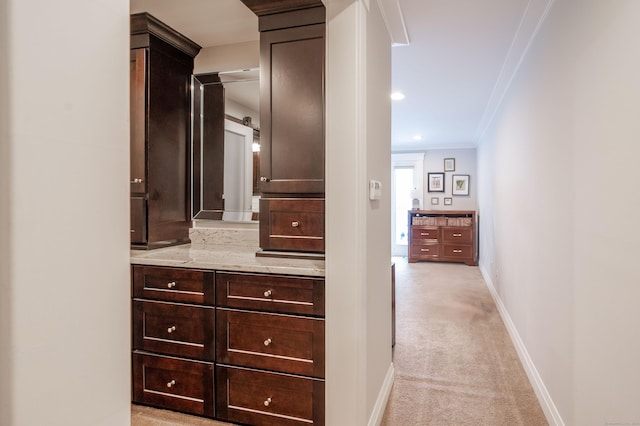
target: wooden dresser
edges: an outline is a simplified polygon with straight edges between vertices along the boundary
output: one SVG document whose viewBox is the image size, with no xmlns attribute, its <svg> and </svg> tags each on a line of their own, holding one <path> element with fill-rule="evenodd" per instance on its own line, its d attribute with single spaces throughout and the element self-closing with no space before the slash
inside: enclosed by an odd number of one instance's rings
<svg viewBox="0 0 640 426">
<path fill-rule="evenodd" d="M 315 277 L 134 265 L 132 269 L 132 338 L 133 402 L 246 425 L 324 425 L 325 383 L 325 307 L 324 278 Z"/>
<path fill-rule="evenodd" d="M 460 262 L 469 265 L 477 265 L 477 224 L 475 211 L 439 211 L 409 210 L 408 215 L 408 262 L 430 261 Z"/>
</svg>

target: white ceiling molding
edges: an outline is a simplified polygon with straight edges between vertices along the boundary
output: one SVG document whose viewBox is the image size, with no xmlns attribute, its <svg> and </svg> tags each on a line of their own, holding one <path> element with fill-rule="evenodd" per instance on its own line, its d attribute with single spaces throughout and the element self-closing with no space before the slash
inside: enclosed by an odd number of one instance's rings
<svg viewBox="0 0 640 426">
<path fill-rule="evenodd" d="M 482 118 L 479 123 L 474 142 L 476 146 L 484 134 L 491 124 L 495 115 L 501 104 L 531 45 L 549 12 L 555 0 L 530 0 L 521 19 L 518 29 L 515 34 L 508 53 L 494 87 Z"/>
<path fill-rule="evenodd" d="M 399 0 L 376 0 L 380 9 L 386 27 L 391 39 L 393 46 L 405 45 L 409 45 L 410 42 L 403 15 L 399 2 Z"/>
</svg>

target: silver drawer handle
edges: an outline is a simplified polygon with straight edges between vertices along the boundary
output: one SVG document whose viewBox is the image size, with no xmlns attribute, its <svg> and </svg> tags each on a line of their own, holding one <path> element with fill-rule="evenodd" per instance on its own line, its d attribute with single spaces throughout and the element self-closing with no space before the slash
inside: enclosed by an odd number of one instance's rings
<svg viewBox="0 0 640 426">
<path fill-rule="evenodd" d="M 272 343 L 272 339 L 269 338 L 265 340 L 264 343 L 265 346 L 268 346 Z"/>
<path fill-rule="evenodd" d="M 175 380 L 171 380 L 171 381 L 167 383 L 167 387 L 169 388 L 173 388 L 171 387 L 175 386 L 176 382 Z"/>
<path fill-rule="evenodd" d="M 431 250 L 429 249 L 424 249 L 424 248 L 420 250 L 423 252 L 428 252 Z"/>
<path fill-rule="evenodd" d="M 167 285 L 168 288 L 170 289 L 175 287 L 176 286 L 176 282 L 174 280 L 173 282 L 169 282 Z"/>
<path fill-rule="evenodd" d="M 464 251 L 462 250 L 453 250 L 453 253 L 461 253 Z"/>
<path fill-rule="evenodd" d="M 419 235 L 423 236 L 427 236 L 430 234 L 428 233 L 422 233 Z"/>
<path fill-rule="evenodd" d="M 291 224 L 292 227 L 296 228 L 300 226 L 300 223 L 297 221 L 292 221 Z"/>
<path fill-rule="evenodd" d="M 143 182 L 143 179 L 139 178 L 136 178 L 131 181 L 132 184 L 138 184 Z"/>
<path fill-rule="evenodd" d="M 268 407 L 272 401 L 272 399 L 273 398 L 269 397 L 264 401 L 264 406 Z"/>
<path fill-rule="evenodd" d="M 176 327 L 175 325 L 173 326 L 168 328 L 167 331 L 168 333 L 172 333 L 172 332 L 176 331 Z"/>
<path fill-rule="evenodd" d="M 455 233 L 454 232 L 453 237 L 460 237 L 463 235 L 460 233 Z"/>
<path fill-rule="evenodd" d="M 264 292 L 264 297 L 270 297 L 272 295 L 272 291 L 271 289 Z"/>
</svg>

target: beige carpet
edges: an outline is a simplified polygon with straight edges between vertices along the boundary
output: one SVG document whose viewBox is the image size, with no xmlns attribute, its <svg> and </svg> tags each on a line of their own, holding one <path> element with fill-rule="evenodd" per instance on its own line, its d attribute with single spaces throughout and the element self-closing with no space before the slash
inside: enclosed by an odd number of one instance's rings
<svg viewBox="0 0 640 426">
<path fill-rule="evenodd" d="M 393 259 L 396 263 L 396 298 L 397 332 L 394 360 L 396 376 L 389 403 L 382 422 L 382 426 L 437 425 L 472 425 L 477 426 L 520 425 L 527 426 L 548 425 L 478 268 L 459 264 L 422 262 L 408 265 L 404 259 Z"/>
</svg>

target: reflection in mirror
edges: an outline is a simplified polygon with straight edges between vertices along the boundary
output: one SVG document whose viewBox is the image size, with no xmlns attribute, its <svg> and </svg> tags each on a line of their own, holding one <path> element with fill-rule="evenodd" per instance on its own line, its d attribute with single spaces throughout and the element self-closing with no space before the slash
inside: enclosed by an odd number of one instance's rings
<svg viewBox="0 0 640 426">
<path fill-rule="evenodd" d="M 246 70 L 193 75 L 192 84 L 192 191 L 193 219 L 203 219 L 233 221 L 257 221 L 259 193 L 257 187 L 259 156 L 259 69 Z"/>
</svg>

